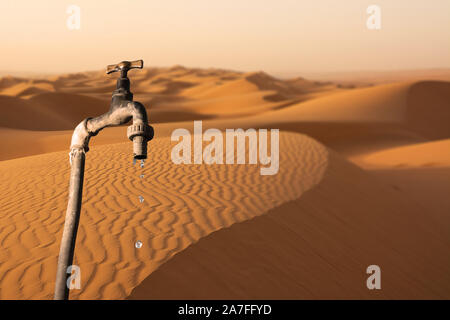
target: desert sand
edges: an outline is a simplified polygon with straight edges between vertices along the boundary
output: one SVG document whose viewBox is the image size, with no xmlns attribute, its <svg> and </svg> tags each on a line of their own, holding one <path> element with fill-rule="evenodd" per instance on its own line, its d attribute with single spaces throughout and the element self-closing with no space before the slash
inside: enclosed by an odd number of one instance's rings
<svg viewBox="0 0 450 320">
<path fill-rule="evenodd" d="M 308 298 L 419 299 L 450 298 L 450 231 L 450 202 L 447 195 L 450 185 L 450 83 L 417 75 L 421 80 L 386 81 L 376 85 L 345 86 L 300 78 L 281 80 L 261 71 L 246 73 L 216 69 L 197 69 L 175 66 L 170 68 L 149 68 L 129 73 L 135 100 L 147 106 L 150 122 L 155 127 L 155 138 L 149 144 L 149 156 L 143 168 L 132 164 L 132 145 L 126 139 L 126 127 L 107 128 L 91 140 L 91 148 L 87 155 L 82 211 L 74 263 L 81 267 L 81 290 L 71 290 L 71 299 L 113 299 L 280 298 L 291 299 Z M 0 299 L 52 299 L 57 259 L 67 201 L 70 168 L 68 154 L 72 130 L 84 118 L 107 112 L 116 77 L 96 71 L 35 79 L 6 76 L 0 80 Z M 193 120 L 203 120 L 203 128 L 280 128 L 280 172 L 273 176 L 260 176 L 259 165 L 174 165 L 170 159 L 171 132 L 178 127 L 192 130 Z M 372 264 L 380 265 L 382 272 L 382 290 L 368 290 L 366 268 Z M 139 239 L 143 245 L 138 250 L 134 245 Z"/>
</svg>

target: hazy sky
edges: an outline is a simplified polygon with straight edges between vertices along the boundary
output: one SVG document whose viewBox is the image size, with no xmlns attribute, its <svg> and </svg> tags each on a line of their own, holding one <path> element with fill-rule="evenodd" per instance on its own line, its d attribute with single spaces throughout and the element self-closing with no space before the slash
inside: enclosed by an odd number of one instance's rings
<svg viewBox="0 0 450 320">
<path fill-rule="evenodd" d="M 147 66 L 168 66 L 180 64 L 192 67 L 216 67 L 243 70 L 264 70 L 270 72 L 311 72 L 408 69 L 450 67 L 450 0 L 274 0 L 270 1 L 260 0 L 124 0 L 73 0 L 69 1 L 57 0 L 1 0 L 0 5 L 0 32 L 1 48 L 0 71 L 67 72 L 101 69 L 108 64 L 126 60 L 143 58 Z M 381 30 L 369 30 L 366 26 L 367 15 L 366 10 L 371 3 L 381 7 Z M 81 29 L 71 31 L 66 24 L 69 14 L 65 11 L 70 4 L 78 5 L 81 10 Z"/>
</svg>

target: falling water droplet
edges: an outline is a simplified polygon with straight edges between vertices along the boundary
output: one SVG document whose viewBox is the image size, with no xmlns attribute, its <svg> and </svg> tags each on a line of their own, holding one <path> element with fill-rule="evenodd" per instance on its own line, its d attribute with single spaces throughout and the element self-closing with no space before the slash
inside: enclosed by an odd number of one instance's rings
<svg viewBox="0 0 450 320">
<path fill-rule="evenodd" d="M 133 167 L 136 163 L 136 158 L 133 158 Z"/>
<path fill-rule="evenodd" d="M 140 178 L 144 178 L 144 174 L 142 174 L 141 173 Z"/>
<path fill-rule="evenodd" d="M 139 249 L 140 248 L 142 247 L 143 243 L 139 240 L 135 242 L 135 247 Z"/>
<path fill-rule="evenodd" d="M 141 203 L 144 202 L 144 198 L 141 196 L 139 196 L 139 200 Z"/>
<path fill-rule="evenodd" d="M 144 166 L 144 160 L 142 159 L 140 163 L 140 167 L 143 168 Z"/>
</svg>

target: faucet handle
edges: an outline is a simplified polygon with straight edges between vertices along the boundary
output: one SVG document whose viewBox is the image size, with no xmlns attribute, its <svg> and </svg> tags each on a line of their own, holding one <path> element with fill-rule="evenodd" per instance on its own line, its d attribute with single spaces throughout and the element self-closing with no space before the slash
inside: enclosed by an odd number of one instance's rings
<svg viewBox="0 0 450 320">
<path fill-rule="evenodd" d="M 143 60 L 136 60 L 134 61 L 123 61 L 117 64 L 109 65 L 108 64 L 106 73 L 109 74 L 114 72 L 121 71 L 122 77 L 126 77 L 127 73 L 130 69 L 136 69 L 134 68 L 142 69 L 143 67 Z"/>
</svg>

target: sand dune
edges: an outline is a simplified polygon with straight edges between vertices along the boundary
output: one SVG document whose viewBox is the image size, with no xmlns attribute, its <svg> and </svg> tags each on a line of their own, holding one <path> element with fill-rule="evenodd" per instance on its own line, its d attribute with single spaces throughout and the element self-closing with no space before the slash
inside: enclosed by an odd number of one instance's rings
<svg viewBox="0 0 450 320">
<path fill-rule="evenodd" d="M 367 154 L 359 158 L 358 160 L 360 164 L 367 168 L 384 168 L 389 167 L 406 168 L 429 167 L 450 167 L 450 139 L 444 139 L 431 142 L 427 142 L 413 145 L 386 149 L 382 151 Z"/>
<path fill-rule="evenodd" d="M 421 207 L 431 217 L 442 223 L 440 228 L 436 228 L 437 231 L 445 235 L 447 233 L 446 226 L 450 224 L 450 198 L 447 196 L 450 189 L 450 139 L 441 140 L 388 149 L 372 153 L 365 154 L 351 159 L 351 160 L 367 170 L 385 184 L 408 195 L 413 203 Z"/>
<path fill-rule="evenodd" d="M 318 79 L 322 81 L 331 81 L 338 84 L 359 86 L 362 85 L 376 85 L 388 83 L 414 81 L 427 80 L 446 81 L 450 81 L 450 69 L 440 68 L 433 69 L 402 70 L 384 71 L 360 71 L 346 72 L 304 73 L 303 75 L 310 79 Z M 284 77 L 293 75 L 293 73 L 289 74 L 279 74 Z"/>
<path fill-rule="evenodd" d="M 52 92 L 56 90 L 53 85 L 49 83 L 45 82 L 36 83 L 30 82 L 32 83 L 26 83 L 22 82 L 15 85 L 13 85 L 1 91 L 0 90 L 0 94 L 4 95 L 15 96 L 26 98 L 28 98 L 37 94 L 47 92 Z"/>
<path fill-rule="evenodd" d="M 205 89 L 205 94 L 217 98 L 177 101 L 162 102 L 150 103 L 149 115 L 151 122 L 175 122 L 204 119 L 217 119 L 204 124 L 208 127 L 226 128 L 230 126 L 251 127 L 275 127 L 310 135 L 330 147 L 346 155 L 355 156 L 365 153 L 392 147 L 424 142 L 428 139 L 446 138 L 450 136 L 447 124 L 450 119 L 445 105 L 449 100 L 450 84 L 443 82 L 427 82 L 392 84 L 376 87 L 355 89 L 342 92 L 331 91 L 323 96 L 319 96 L 314 99 L 296 104 L 288 99 L 288 105 L 281 108 L 274 107 L 277 103 L 264 101 L 265 91 L 252 91 L 252 85 L 241 79 L 221 86 L 216 86 L 210 91 Z M 28 100 L 3 97 L 0 106 L 14 105 L 14 110 L 21 110 L 20 115 L 15 112 L 6 112 L 3 121 L 3 127 L 44 130 L 44 128 L 72 130 L 79 121 L 88 116 L 104 113 L 108 107 L 107 102 L 81 95 L 62 93 L 40 94 Z M 22 123 L 21 113 L 29 111 L 36 116 Z M 236 82 L 248 84 L 248 89 L 240 89 L 239 93 L 234 91 Z M 197 87 L 185 89 L 189 96 L 196 96 L 191 91 Z M 70 111 L 60 108 L 64 100 Z M 49 139 L 59 139 L 64 136 L 60 133 Z M 247 117 L 241 115 L 251 111 L 255 115 Z M 240 116 L 231 120 L 224 120 L 225 115 L 229 118 Z M 216 109 L 223 115 L 217 118 Z M 180 128 L 191 124 L 180 123 Z M 122 141 L 113 138 L 112 143 Z M 40 118 L 44 117 L 44 121 L 34 121 Z M 222 92 L 222 86 L 229 88 Z M 57 151 L 62 149 L 55 148 L 50 151 Z M 60 141 L 57 146 L 64 145 Z M 0 155 L 4 159 L 10 158 Z"/>
<path fill-rule="evenodd" d="M 347 155 L 354 155 L 390 147 L 422 142 L 432 139 L 450 138 L 450 130 L 448 124 L 450 120 L 449 108 L 450 94 L 450 83 L 446 82 L 423 81 L 419 82 L 390 84 L 367 88 L 362 88 L 335 93 L 331 93 L 323 97 L 300 103 L 252 117 L 250 121 L 254 121 L 262 124 L 266 123 L 289 130 L 309 134 L 323 143 Z"/>
<path fill-rule="evenodd" d="M 288 120 L 293 118 L 297 120 L 307 121 L 338 122 L 399 122 L 403 120 L 406 109 L 406 98 L 411 85 L 410 83 L 401 83 L 399 84 L 391 84 L 374 87 L 364 88 L 330 95 L 307 102 L 294 105 L 273 113 L 275 120 L 279 119 Z"/>
<path fill-rule="evenodd" d="M 0 121 L 0 126 L 8 128 L 13 128 L 31 130 L 65 130 L 72 129 L 84 118 L 93 114 L 103 114 L 107 108 L 107 104 L 97 99 L 81 95 L 64 93 L 49 92 L 47 93 L 39 93 L 27 99 L 23 99 L 15 97 L 0 96 L 0 106 L 2 114 Z"/>
<path fill-rule="evenodd" d="M 450 259 L 446 252 L 450 243 L 450 235 L 437 233 L 441 228 L 436 220 L 429 219 L 427 212 L 408 200 L 402 192 L 386 187 L 368 174 L 331 153 L 328 158 L 327 169 L 320 183 L 297 199 L 287 203 L 251 220 L 236 224 L 211 234 L 185 250 L 177 254 L 134 289 L 129 299 L 181 299 L 188 297 L 195 299 L 409 299 L 450 298 L 450 277 L 448 270 Z M 382 265 L 384 286 L 381 291 L 367 291 L 365 269 L 372 264 Z"/>
<path fill-rule="evenodd" d="M 429 139 L 441 139 L 450 137 L 450 128 L 449 124 L 450 114 L 450 82 L 439 82 L 419 82 L 414 84 L 411 89 L 408 96 L 408 111 L 406 115 L 406 122 L 408 127 L 416 132 Z"/>
<path fill-rule="evenodd" d="M 1 77 L 0 80 L 0 88 L 2 88 L 2 89 L 14 86 L 20 83 L 27 82 L 28 82 L 28 79 L 24 78 L 15 77 L 7 75 L 8 76 Z"/>
<path fill-rule="evenodd" d="M 37 108 L 29 99 L 23 99 L 15 97 L 5 96 L 0 96 L 0 108 L 2 116 L 0 119 L 0 126 L 8 128 L 17 128 L 31 130 L 44 130 L 61 129 L 73 127 L 72 123 L 65 118 L 62 114 L 55 113 L 50 110 Z"/>
<path fill-rule="evenodd" d="M 152 68 L 141 71 L 130 71 L 133 80 L 132 89 L 137 100 L 156 111 L 152 118 L 153 123 L 167 122 L 169 117 L 171 122 L 236 114 L 254 114 L 314 97 L 312 93 L 335 90 L 335 86 L 306 81 L 284 81 L 276 79 L 262 72 L 256 73 L 243 73 L 216 69 L 206 70 L 185 68 L 179 65 L 171 68 Z M 0 126 L 17 129 L 40 130 L 65 130 L 72 129 L 85 117 L 104 113 L 108 108 L 112 92 L 115 88 L 116 74 L 107 76 L 102 72 L 85 72 L 31 80 L 23 78 L 7 77 L 0 78 L 0 108 L 3 115 Z M 28 114 L 32 122 L 22 121 L 23 114 Z"/>
<path fill-rule="evenodd" d="M 245 165 L 177 166 L 170 161 L 170 140 L 166 138 L 153 141 L 151 154 L 146 167 L 142 171 L 138 166 L 132 167 L 130 143 L 117 144 L 92 148 L 88 155 L 82 218 L 80 224 L 75 263 L 81 267 L 83 288 L 82 292 L 73 294 L 73 298 L 88 299 L 106 299 L 125 298 L 136 285 L 175 254 L 210 233 L 238 222 L 250 219 L 299 196 L 319 182 L 327 167 L 327 149 L 309 138 L 295 134 L 281 134 L 281 147 L 288 151 L 280 155 L 280 173 L 273 176 L 261 176 L 257 165 Z M 2 214 L 0 218 L 0 299 L 49 299 L 53 291 L 57 255 L 66 205 L 69 169 L 67 152 L 59 152 L 0 162 L 1 175 L 4 179 L 0 187 Z M 136 240 L 141 240 L 145 245 L 138 250 L 133 246 Z M 142 195 L 146 201 L 139 204 L 138 195 Z M 141 172 L 145 174 L 145 180 L 138 179 Z"/>
<path fill-rule="evenodd" d="M 422 81 L 422 82 L 404 83 L 381 85 L 376 87 L 364 88 L 333 94 L 320 98 L 290 106 L 278 111 L 267 114 L 275 121 L 290 121 L 294 120 L 306 122 L 328 122 L 393 123 L 405 125 L 409 130 L 417 132 L 431 139 L 450 137 L 450 130 L 447 122 L 450 118 L 448 103 L 450 99 L 450 82 Z"/>
<path fill-rule="evenodd" d="M 449 223 L 450 139 L 450 83 L 441 81 L 416 81 L 355 88 L 300 78 L 281 80 L 262 72 L 247 73 L 217 69 L 197 69 L 176 66 L 168 68 L 150 68 L 130 72 L 135 100 L 143 102 L 148 108 L 150 122 L 155 128 L 155 139 L 149 143 L 149 158 L 143 170 L 131 163 L 131 143 L 126 139 L 126 127 L 108 128 L 91 140 L 87 161 L 82 215 L 77 243 L 75 262 L 82 270 L 82 290 L 71 293 L 73 299 L 201 298 L 450 298 L 448 248 L 450 244 Z M 66 206 L 69 168 L 68 151 L 73 128 L 86 117 L 99 115 L 107 111 L 116 76 L 105 76 L 101 70 L 36 79 L 8 77 L 0 79 L 0 299 L 48 299 L 52 297 L 57 256 Z M 176 127 L 192 130 L 193 120 L 204 119 L 202 128 L 281 128 L 280 171 L 276 176 L 260 176 L 258 165 L 174 165 L 170 159 L 170 134 Z M 382 268 L 383 289 L 379 292 L 367 291 L 365 267 L 378 263 Z M 141 249 L 133 247 L 136 240 L 144 242 Z M 144 203 L 139 203 L 138 195 L 144 196 Z"/>
</svg>

